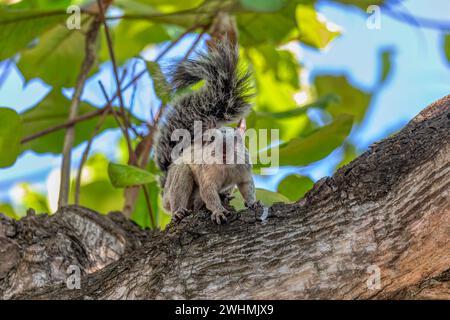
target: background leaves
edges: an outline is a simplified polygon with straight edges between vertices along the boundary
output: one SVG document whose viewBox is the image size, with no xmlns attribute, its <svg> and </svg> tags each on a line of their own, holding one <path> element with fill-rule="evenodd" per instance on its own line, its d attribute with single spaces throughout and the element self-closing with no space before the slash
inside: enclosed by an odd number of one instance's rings
<svg viewBox="0 0 450 320">
<path fill-rule="evenodd" d="M 0 108 L 0 168 L 4 167 L 8 167 L 14 164 L 19 153 L 20 147 L 20 143 L 21 135 L 23 127 L 21 118 L 14 110 L 7 108 Z"/>
<path fill-rule="evenodd" d="M 67 121 L 70 102 L 62 93 L 53 91 L 48 95 L 37 105 L 21 114 L 24 125 L 23 136 L 26 137 L 42 131 L 44 129 L 53 127 Z M 64 130 L 59 130 L 42 137 L 23 144 L 22 151 L 27 150 L 32 150 L 38 153 L 52 153 L 57 154 L 61 153 L 64 139 Z M 97 117 L 90 120 L 81 122 L 75 125 L 75 145 L 78 145 L 89 138 L 98 121 Z M 80 106 L 80 115 L 98 110 L 84 101 Z M 108 128 L 116 128 L 117 124 L 111 115 L 109 115 L 102 128 L 101 132 Z"/>
<path fill-rule="evenodd" d="M 107 15 L 114 19 L 107 20 L 118 66 L 123 67 L 133 58 L 142 55 L 143 51 L 175 39 L 193 26 L 208 28 L 219 10 L 230 12 L 236 19 L 243 64 L 252 69 L 256 96 L 253 102 L 253 110 L 247 118 L 248 127 L 256 129 L 279 129 L 279 139 L 268 137 L 269 146 L 279 145 L 280 167 L 300 167 L 309 165 L 324 158 L 339 146 L 343 151 L 341 166 L 356 157 L 356 150 L 347 140 L 354 125 L 363 121 L 373 93 L 358 89 L 344 76 L 322 74 L 310 80 L 302 76 L 303 71 L 308 71 L 293 48 L 300 44 L 319 50 L 326 48 L 340 35 L 339 28 L 315 11 L 315 0 L 131 0 L 116 0 Z M 68 16 L 65 11 L 68 5 L 80 2 L 84 9 L 88 2 L 64 0 L 36 0 L 7 5 L 0 2 L 0 60 L 13 57 L 26 80 L 39 78 L 52 87 L 51 92 L 33 107 L 19 115 L 10 109 L 0 109 L 0 120 L 6 123 L 0 130 L 0 149 L 14 150 L 0 157 L 0 166 L 12 165 L 19 154 L 27 150 L 41 154 L 46 153 L 61 154 L 64 132 L 60 130 L 20 145 L 20 140 L 67 121 L 70 102 L 63 94 L 61 89 L 74 87 L 84 55 L 85 33 L 92 17 L 82 14 L 82 29 L 69 31 L 64 24 Z M 153 162 L 149 161 L 145 171 L 129 165 L 126 145 L 122 139 L 116 148 L 125 156 L 114 159 L 98 153 L 90 156 L 83 170 L 81 183 L 80 204 L 104 212 L 123 209 L 123 186 L 145 185 L 149 193 L 150 213 L 141 187 L 132 218 L 143 227 L 163 227 L 170 219 L 161 206 L 160 187 L 155 178 L 160 174 Z M 280 181 L 276 192 L 258 189 L 257 198 L 267 205 L 277 202 L 293 202 L 303 196 L 313 183 L 310 178 L 292 173 Z M 145 65 L 153 84 L 153 89 L 146 83 L 145 90 L 154 92 L 163 104 L 169 104 L 174 95 L 159 63 L 148 61 Z M 75 124 L 75 145 L 79 145 L 89 139 L 98 122 L 98 117 Z M 152 119 L 139 119 L 131 114 L 132 124 L 140 130 L 132 130 L 132 144 L 137 145 L 148 132 Z M 382 64 L 380 84 L 388 78 L 392 63 L 392 51 L 386 50 L 380 56 Z M 110 61 L 104 30 L 100 30 L 98 45 L 98 59 L 101 63 Z M 118 124 L 109 114 L 96 136 L 108 130 L 118 130 Z M 341 0 L 336 2 L 363 7 L 370 4 L 380 4 L 384 1 Z M 36 195 L 27 204 L 47 211 L 49 207 Z M 83 100 L 79 114 L 83 115 L 99 110 Z M 28 186 L 22 186 L 27 194 L 40 194 Z M 234 202 L 238 209 L 243 207 L 243 200 L 238 196 Z M 313 112 L 318 113 L 322 122 L 311 116 Z M 255 164 L 255 169 L 259 170 L 262 164 Z M 125 108 L 130 108 L 131 103 L 126 103 Z M 96 65 L 91 74 L 98 70 Z"/>
</svg>

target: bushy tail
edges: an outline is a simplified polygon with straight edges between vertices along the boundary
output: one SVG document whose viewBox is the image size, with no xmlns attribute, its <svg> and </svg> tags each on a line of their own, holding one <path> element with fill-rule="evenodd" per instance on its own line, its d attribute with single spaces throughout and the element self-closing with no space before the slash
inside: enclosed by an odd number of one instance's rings
<svg viewBox="0 0 450 320">
<path fill-rule="evenodd" d="M 160 123 L 155 143 L 156 151 L 155 155 L 157 164 L 162 171 L 166 172 L 174 159 L 171 159 L 171 152 L 177 141 L 171 141 L 171 134 L 176 129 L 187 129 L 193 138 L 194 121 L 202 121 L 204 129 L 211 128 L 218 128 L 227 123 L 235 122 L 246 115 L 250 107 L 249 102 L 249 74 L 239 72 L 238 67 L 238 61 L 239 55 L 237 46 L 225 39 L 211 43 L 207 53 L 201 54 L 195 59 L 189 59 L 181 63 L 172 74 L 171 80 L 175 89 L 185 88 L 202 80 L 206 81 L 200 89 L 183 95 L 175 99 Z"/>
</svg>

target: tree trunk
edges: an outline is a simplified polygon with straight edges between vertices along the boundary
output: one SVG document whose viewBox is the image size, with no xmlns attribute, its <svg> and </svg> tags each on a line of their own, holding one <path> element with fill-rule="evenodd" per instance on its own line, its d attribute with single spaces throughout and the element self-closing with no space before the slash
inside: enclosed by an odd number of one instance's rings
<svg viewBox="0 0 450 320">
<path fill-rule="evenodd" d="M 227 225 L 213 226 L 206 212 L 200 212 L 163 231 L 143 231 L 117 213 L 102 215 L 80 207 L 69 206 L 52 216 L 30 215 L 17 222 L 0 216 L 0 297 L 46 299 L 151 299 L 158 298 L 271 299 L 438 298 L 450 299 L 450 95 L 426 108 L 399 133 L 374 145 L 365 153 L 330 177 L 318 181 L 302 200 L 292 204 L 276 204 L 270 208 L 267 219 L 262 219 L 262 213 L 247 210 L 233 215 Z M 81 269 L 80 289 L 70 289 L 67 268 L 72 265 Z"/>
</svg>

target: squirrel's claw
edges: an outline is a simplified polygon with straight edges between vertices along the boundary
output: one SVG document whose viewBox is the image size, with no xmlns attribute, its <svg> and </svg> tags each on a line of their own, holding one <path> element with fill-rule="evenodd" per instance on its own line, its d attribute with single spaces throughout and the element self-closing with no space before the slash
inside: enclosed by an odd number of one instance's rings
<svg viewBox="0 0 450 320">
<path fill-rule="evenodd" d="M 174 223 L 178 223 L 191 213 L 186 209 L 179 209 L 173 214 L 172 218 L 172 222 Z"/>
<path fill-rule="evenodd" d="M 221 222 L 226 223 L 227 221 L 227 220 L 226 216 L 224 212 L 215 212 L 211 214 L 211 220 L 215 223 L 219 225 L 223 223 Z"/>
<path fill-rule="evenodd" d="M 250 209 L 254 211 L 258 211 L 258 209 L 260 209 L 264 207 L 264 205 L 258 200 L 256 201 L 251 204 L 249 204 L 245 203 L 245 206 Z"/>
</svg>

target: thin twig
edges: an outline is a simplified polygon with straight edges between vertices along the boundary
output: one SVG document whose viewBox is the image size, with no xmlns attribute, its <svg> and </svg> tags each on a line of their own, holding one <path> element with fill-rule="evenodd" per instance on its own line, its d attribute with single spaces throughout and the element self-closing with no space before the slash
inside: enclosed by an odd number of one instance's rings
<svg viewBox="0 0 450 320">
<path fill-rule="evenodd" d="M 96 110 L 76 117 L 64 123 L 59 124 L 30 135 L 22 139 L 21 142 L 23 144 L 31 141 L 46 135 L 62 129 L 68 128 L 80 122 L 86 121 L 96 117 L 102 114 L 105 110 L 109 108 L 109 104 L 105 106 Z M 106 112 L 111 112 L 111 109 Z"/>
<path fill-rule="evenodd" d="M 137 163 L 137 160 L 131 146 L 132 146 L 128 131 L 128 129 L 130 126 L 127 113 L 125 111 L 124 103 L 122 94 L 122 90 L 120 86 L 120 82 L 118 74 L 116 61 L 112 42 L 111 37 L 108 26 L 106 22 L 104 14 L 104 9 L 101 0 L 97 0 L 98 7 L 101 20 L 103 22 L 105 34 L 106 38 L 110 57 L 113 67 L 114 76 L 116 83 L 117 90 L 116 95 L 119 99 L 119 103 L 121 115 L 125 129 L 124 134 L 125 134 L 125 138 L 130 150 L 133 151 L 129 155 L 129 163 L 133 164 Z"/>
<path fill-rule="evenodd" d="M 101 22 L 97 19 L 94 19 L 90 26 L 89 30 L 86 36 L 85 45 L 85 57 L 78 77 L 76 86 L 69 111 L 69 121 L 74 119 L 78 114 L 82 91 L 83 91 L 89 72 L 94 64 L 96 59 L 96 41 Z M 67 129 L 64 141 L 62 157 L 61 175 L 59 196 L 58 203 L 58 208 L 59 208 L 68 204 L 70 183 L 71 158 L 71 154 L 75 138 L 75 128 L 71 126 L 67 128 Z"/>
<path fill-rule="evenodd" d="M 136 95 L 138 86 L 138 82 L 135 82 L 133 85 L 133 89 L 130 101 L 129 114 L 133 114 L 135 103 Z M 142 135 L 137 131 L 133 125 L 134 124 L 130 124 L 130 128 L 135 135 L 137 137 L 142 138 Z M 135 74 L 137 63 L 139 61 L 135 61 L 133 64 L 132 69 L 131 76 L 132 78 Z"/>
<path fill-rule="evenodd" d="M 99 119 L 92 133 L 85 149 L 82 156 L 77 173 L 75 191 L 75 204 L 78 205 L 79 203 L 80 192 L 81 182 L 81 178 L 83 167 L 86 161 L 90 151 L 91 146 L 95 137 L 98 133 L 104 123 L 106 119 L 108 114 L 107 109 L 103 109 L 104 111 Z"/>
<path fill-rule="evenodd" d="M 404 23 L 420 28 L 425 28 L 447 32 L 450 30 L 450 23 L 447 21 L 443 21 L 422 17 L 415 16 L 411 14 L 404 12 L 398 11 L 394 9 L 390 6 L 386 5 L 384 12 L 392 18 Z"/>
<path fill-rule="evenodd" d="M 193 44 L 186 53 L 182 60 L 182 62 L 187 59 L 188 59 L 190 55 L 194 50 L 200 41 L 203 36 L 205 32 L 204 28 L 203 31 L 200 33 L 198 35 L 196 39 Z"/>
<path fill-rule="evenodd" d="M 104 105 L 103 107 L 95 111 L 90 112 L 77 117 L 64 123 L 59 124 L 23 138 L 21 142 L 23 144 L 43 136 L 54 132 L 62 129 L 70 127 L 79 122 L 86 121 L 98 116 L 103 113 L 103 109 L 108 108 L 108 105 Z M 124 92 L 128 89 L 138 80 L 145 74 L 146 74 L 148 69 L 144 68 L 129 81 L 120 91 Z M 112 102 L 117 97 L 117 93 L 111 98 Z M 174 41 L 178 41 L 182 38 L 180 37 Z M 158 57 L 161 58 L 162 56 Z"/>
<path fill-rule="evenodd" d="M 81 181 L 81 177 L 84 165 L 86 162 L 94 139 L 97 135 L 99 131 L 104 123 L 111 108 L 114 116 L 115 113 L 111 102 L 106 96 L 106 100 L 108 104 L 108 108 L 102 109 L 103 111 L 100 118 L 97 123 L 89 139 L 85 149 L 82 156 L 77 173 L 75 189 L 75 204 L 78 205 L 79 203 L 80 197 Z M 122 76 L 121 83 L 124 81 L 126 75 L 126 71 L 125 69 Z M 120 121 L 119 124 L 120 127 Z"/>
<path fill-rule="evenodd" d="M 196 24 L 189 28 L 184 32 L 176 39 L 169 44 L 166 48 L 159 53 L 155 60 L 155 62 L 157 62 L 170 50 L 185 37 L 185 36 L 193 31 L 199 27 L 202 27 L 202 25 Z"/>
<path fill-rule="evenodd" d="M 23 138 L 21 142 L 22 144 L 51 133 L 62 129 L 70 127 L 79 122 L 89 120 L 103 113 L 103 109 L 108 108 L 107 104 L 100 109 L 77 117 L 64 123 L 43 130 L 39 132 Z M 147 69 L 145 67 L 129 81 L 120 91 L 124 92 L 136 83 L 143 75 L 147 73 Z M 159 54 L 155 61 L 156 62 L 162 58 L 171 48 L 185 36 L 189 32 L 185 32 L 175 40 L 163 52 Z M 111 99 L 113 102 L 117 97 L 117 92 Z M 194 30 L 200 26 L 196 25 L 195 27 L 189 29 L 190 31 Z"/>
<path fill-rule="evenodd" d="M 77 123 L 92 119 L 102 114 L 105 108 L 109 108 L 109 104 L 105 104 L 102 108 L 79 116 L 73 119 L 61 124 L 59 124 L 36 133 L 28 136 L 22 139 L 21 142 L 23 144 L 43 136 L 54 132 L 62 129 L 70 127 Z M 146 74 L 147 70 L 145 69 L 138 73 L 135 77 L 122 88 L 122 92 L 123 92 L 132 86 L 134 82 L 136 82 L 142 75 Z M 117 92 L 111 99 L 113 101 L 116 97 Z"/>
<path fill-rule="evenodd" d="M 114 108 L 112 108 L 111 113 L 112 113 L 115 120 L 118 125 L 119 129 L 121 130 L 123 135 L 125 136 L 125 129 L 117 113 Z M 111 101 L 102 82 L 100 81 L 98 81 L 100 87 L 104 97 L 107 102 L 108 100 L 108 105 L 111 105 L 112 102 Z M 129 149 L 128 151 L 130 151 Z"/>
<path fill-rule="evenodd" d="M 130 101 L 130 105 L 129 110 L 132 115 L 134 108 L 135 104 L 135 100 L 137 91 L 137 88 L 138 86 L 136 81 L 133 85 L 133 89 Z M 133 64 L 131 74 L 131 76 L 132 78 L 135 74 L 137 63 L 138 61 L 136 60 Z"/>
<path fill-rule="evenodd" d="M 156 226 L 153 215 L 153 211 L 151 205 L 149 197 L 149 194 L 146 185 L 142 185 L 142 189 L 144 194 L 144 196 L 148 210 L 149 215 L 151 224 L 152 229 L 153 228 L 157 227 Z"/>
<path fill-rule="evenodd" d="M 152 150 L 153 138 L 156 128 L 166 105 L 162 103 L 156 114 L 153 120 L 153 124 L 149 128 L 149 132 L 136 147 L 139 168 L 145 168 L 149 159 L 151 150 Z M 124 206 L 122 211 L 124 215 L 130 217 L 133 210 L 139 193 L 137 192 L 140 190 L 135 187 L 125 188 L 125 201 Z M 204 33 L 205 27 L 203 27 L 203 31 L 199 34 L 194 42 L 186 53 L 181 61 L 182 62 L 188 58 L 190 54 L 195 48 L 199 42 Z M 179 40 L 183 37 L 179 37 L 178 40 Z"/>
</svg>

